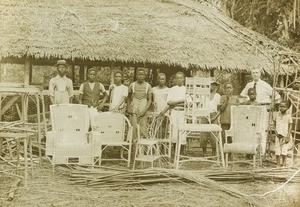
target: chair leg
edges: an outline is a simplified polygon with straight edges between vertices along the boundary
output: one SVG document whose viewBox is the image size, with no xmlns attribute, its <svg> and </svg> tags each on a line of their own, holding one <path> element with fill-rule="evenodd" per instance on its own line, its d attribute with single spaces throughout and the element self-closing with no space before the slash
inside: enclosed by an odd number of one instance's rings
<svg viewBox="0 0 300 207">
<path fill-rule="evenodd" d="M 133 171 L 135 168 L 136 160 L 137 154 L 138 156 L 138 152 L 139 148 L 138 150 L 139 146 L 137 143 L 136 145 L 134 157 L 133 164 Z"/>
<path fill-rule="evenodd" d="M 225 166 L 227 170 L 228 167 L 228 153 L 225 153 Z"/>
<path fill-rule="evenodd" d="M 102 149 L 102 145 L 100 145 L 100 149 L 99 162 L 99 166 L 101 166 L 102 152 L 103 152 Z"/>
<path fill-rule="evenodd" d="M 128 148 L 128 154 L 127 161 L 128 159 L 127 164 L 128 169 L 130 167 L 130 163 L 131 159 L 130 161 L 131 155 L 131 145 L 129 145 Z"/>
</svg>

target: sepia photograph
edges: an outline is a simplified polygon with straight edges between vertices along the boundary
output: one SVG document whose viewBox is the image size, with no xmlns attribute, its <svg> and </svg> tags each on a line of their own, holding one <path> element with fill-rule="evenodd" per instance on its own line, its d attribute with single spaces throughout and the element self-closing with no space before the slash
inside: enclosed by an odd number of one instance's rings
<svg viewBox="0 0 300 207">
<path fill-rule="evenodd" d="M 0 0 L 0 206 L 9 207 L 207 207 L 300 207 L 300 0 Z"/>
</svg>

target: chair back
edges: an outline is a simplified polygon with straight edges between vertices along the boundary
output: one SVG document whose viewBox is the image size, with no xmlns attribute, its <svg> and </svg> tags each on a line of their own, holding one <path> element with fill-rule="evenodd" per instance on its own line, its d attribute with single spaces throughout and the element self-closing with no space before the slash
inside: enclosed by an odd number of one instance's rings
<svg viewBox="0 0 300 207">
<path fill-rule="evenodd" d="M 123 114 L 110 112 L 104 112 L 97 114 L 94 118 L 92 122 L 92 131 L 100 133 L 100 138 L 102 143 L 109 142 L 119 142 L 126 141 L 127 139 L 127 135 L 129 127 L 131 126 L 129 120 Z M 98 141 L 100 140 L 96 140 L 96 142 Z"/>
<path fill-rule="evenodd" d="M 52 126 L 52 131 L 55 131 L 59 137 L 61 138 L 57 141 L 74 143 L 79 142 L 86 142 L 86 134 L 89 128 L 89 119 L 88 108 L 86 105 L 74 104 L 62 104 L 58 105 L 50 105 L 50 111 Z"/>
<path fill-rule="evenodd" d="M 195 77 L 187 77 L 185 82 L 186 88 L 186 98 L 184 107 L 185 109 L 185 123 L 188 124 L 197 124 L 201 123 L 201 118 L 205 118 L 208 119 L 209 124 L 210 122 L 210 112 L 209 108 L 210 98 L 210 90 L 211 78 Z"/>
<path fill-rule="evenodd" d="M 231 129 L 229 130 L 233 130 L 233 134 L 232 141 L 234 143 L 241 143 L 241 145 L 245 145 L 252 144 L 257 145 L 259 140 L 258 139 L 262 132 L 262 119 L 265 108 L 261 106 L 231 106 Z"/>
</svg>

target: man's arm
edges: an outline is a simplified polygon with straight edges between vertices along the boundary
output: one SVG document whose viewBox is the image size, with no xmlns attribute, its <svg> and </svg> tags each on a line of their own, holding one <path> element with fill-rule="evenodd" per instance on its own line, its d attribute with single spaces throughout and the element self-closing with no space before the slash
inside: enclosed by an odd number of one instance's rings
<svg viewBox="0 0 300 207">
<path fill-rule="evenodd" d="M 83 92 L 83 84 L 81 84 L 79 90 L 79 104 L 82 104 Z"/>
<path fill-rule="evenodd" d="M 246 99 L 248 98 L 248 97 L 247 93 L 249 88 L 250 88 L 250 83 L 248 83 L 245 87 L 240 94 L 240 96 Z"/>
<path fill-rule="evenodd" d="M 168 105 L 173 108 L 173 107 L 178 106 L 183 106 L 185 101 L 183 98 L 182 100 L 180 100 L 172 101 L 172 100 L 167 102 Z"/>
<path fill-rule="evenodd" d="M 104 96 L 103 100 L 99 103 L 99 110 L 102 110 L 104 106 L 104 105 L 106 102 L 109 96 L 108 95 L 103 85 L 101 85 L 101 90 L 104 95 Z"/>
<path fill-rule="evenodd" d="M 228 97 L 229 96 L 223 95 L 221 98 L 220 104 L 219 107 L 220 112 L 221 112 L 225 111 L 227 105 Z"/>
<path fill-rule="evenodd" d="M 72 103 L 73 103 L 74 94 L 73 87 L 73 82 L 70 78 L 69 80 L 70 81 L 69 92 L 69 102 Z"/>
<path fill-rule="evenodd" d="M 50 79 L 49 86 L 50 100 L 51 104 L 54 104 L 54 83 L 53 79 L 54 78 Z"/>
<path fill-rule="evenodd" d="M 149 91 L 147 95 L 147 103 L 145 109 L 137 116 L 140 117 L 144 116 L 147 112 L 152 102 L 152 92 Z"/>
</svg>

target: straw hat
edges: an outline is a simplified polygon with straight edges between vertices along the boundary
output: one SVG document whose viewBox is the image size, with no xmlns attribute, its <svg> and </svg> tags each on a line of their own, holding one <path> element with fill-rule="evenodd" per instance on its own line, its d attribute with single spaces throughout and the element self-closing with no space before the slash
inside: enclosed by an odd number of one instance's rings
<svg viewBox="0 0 300 207">
<path fill-rule="evenodd" d="M 58 60 L 56 64 L 55 65 L 56 67 L 60 65 L 65 65 L 67 68 L 68 65 L 66 61 L 64 60 Z"/>
</svg>

